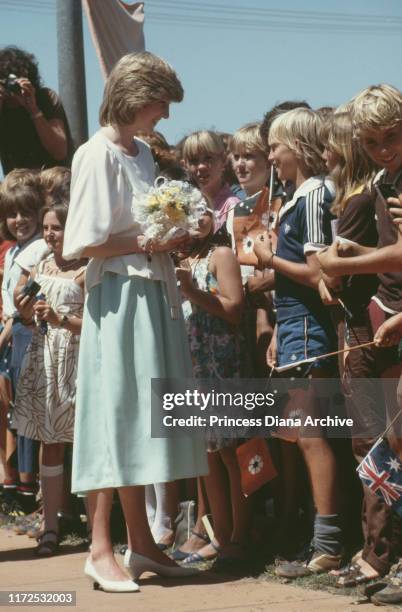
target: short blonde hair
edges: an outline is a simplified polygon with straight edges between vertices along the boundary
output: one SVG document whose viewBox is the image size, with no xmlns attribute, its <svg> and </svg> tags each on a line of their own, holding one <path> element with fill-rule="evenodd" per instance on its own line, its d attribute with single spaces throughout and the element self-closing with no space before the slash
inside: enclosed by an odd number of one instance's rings
<svg viewBox="0 0 402 612">
<path fill-rule="evenodd" d="M 266 156 L 268 152 L 268 145 L 264 142 L 261 136 L 260 129 L 261 124 L 257 122 L 253 123 L 250 123 L 243 126 L 234 133 L 230 142 L 230 152 L 234 153 L 242 151 L 249 152 L 257 150 Z"/>
<path fill-rule="evenodd" d="M 293 151 L 299 159 L 302 159 L 311 172 L 315 175 L 322 174 L 326 172 L 324 161 L 321 156 L 323 151 L 320 136 L 320 131 L 323 123 L 317 113 L 310 109 L 304 108 L 297 108 L 280 114 L 276 117 L 271 125 L 269 132 L 268 141 L 269 146 L 275 143 L 279 143 L 283 144 Z"/>
<path fill-rule="evenodd" d="M 215 132 L 204 130 L 202 131 L 198 131 L 191 134 L 185 139 L 182 149 L 182 156 L 185 162 L 189 162 L 193 158 L 197 157 L 201 154 L 205 154 L 225 157 L 225 147 L 224 142 L 221 136 Z"/>
<path fill-rule="evenodd" d="M 101 125 L 126 125 L 132 123 L 138 110 L 151 103 L 164 101 L 171 102 L 181 102 L 184 94 L 182 86 L 175 72 L 167 62 L 149 52 L 133 53 L 123 56 L 114 67 L 107 80 L 105 85 L 103 101 L 100 108 L 99 119 Z"/>
<path fill-rule="evenodd" d="M 355 128 L 358 132 L 367 129 L 382 129 L 395 126 L 398 122 L 402 121 L 402 94 L 399 90 L 392 86 L 387 84 L 379 84 L 381 85 L 371 86 L 362 91 L 353 98 L 351 108 Z"/>
</svg>

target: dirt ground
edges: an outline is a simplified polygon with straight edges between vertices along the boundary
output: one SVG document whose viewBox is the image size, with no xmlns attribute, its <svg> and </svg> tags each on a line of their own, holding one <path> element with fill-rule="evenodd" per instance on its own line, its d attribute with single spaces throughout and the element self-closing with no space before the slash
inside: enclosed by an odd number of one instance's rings
<svg viewBox="0 0 402 612">
<path fill-rule="evenodd" d="M 132 594 L 109 594 L 94 590 L 83 574 L 83 570 L 86 553 L 67 546 L 62 546 L 58 555 L 48 559 L 36 559 L 33 554 L 34 542 L 25 536 L 17 536 L 11 531 L 0 528 L 0 591 L 76 591 L 76 611 L 112 612 L 117 611 L 158 612 L 291 612 L 374 612 L 375 608 L 370 604 L 354 606 L 352 598 L 320 591 L 314 591 L 270 581 L 265 578 L 234 580 L 206 572 L 199 576 L 184 580 L 162 579 L 150 574 L 143 577 L 140 582 L 141 592 Z M 45 606 L 49 610 L 61 609 L 55 606 Z M 396 610 L 384 606 L 383 610 Z M 25 610 L 35 606 L 24 606 Z"/>
</svg>

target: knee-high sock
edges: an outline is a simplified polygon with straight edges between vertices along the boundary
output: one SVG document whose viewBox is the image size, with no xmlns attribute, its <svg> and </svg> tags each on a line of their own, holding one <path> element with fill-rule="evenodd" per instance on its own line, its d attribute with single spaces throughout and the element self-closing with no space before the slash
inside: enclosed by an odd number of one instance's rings
<svg viewBox="0 0 402 612">
<path fill-rule="evenodd" d="M 61 508 L 63 493 L 63 485 L 64 481 L 63 476 L 64 466 L 61 464 L 54 466 L 50 466 L 42 465 L 40 470 L 43 501 L 43 505 L 45 530 L 53 530 L 58 532 L 58 524 L 57 513 Z"/>
<path fill-rule="evenodd" d="M 157 544 L 164 534 L 172 529 L 172 523 L 171 518 L 168 513 L 168 496 L 167 483 L 158 483 L 154 485 L 156 500 L 156 509 L 155 518 L 151 530 L 153 536 Z"/>
</svg>

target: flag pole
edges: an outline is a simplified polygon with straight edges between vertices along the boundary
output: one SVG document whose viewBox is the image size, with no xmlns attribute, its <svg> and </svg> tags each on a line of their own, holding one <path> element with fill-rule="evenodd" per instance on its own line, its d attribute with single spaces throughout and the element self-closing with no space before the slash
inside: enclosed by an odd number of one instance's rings
<svg viewBox="0 0 402 612">
<path fill-rule="evenodd" d="M 367 454 L 356 468 L 357 472 L 361 466 L 364 462 L 367 456 L 368 455 L 383 441 L 386 435 L 393 425 L 401 415 L 402 413 L 402 407 L 401 407 L 394 418 L 393 418 L 384 431 L 378 438 Z"/>
<path fill-rule="evenodd" d="M 296 362 L 292 364 L 287 364 L 284 366 L 274 367 L 277 372 L 285 371 L 306 363 L 313 363 L 318 360 L 334 356 L 355 350 L 367 347 L 372 345 L 376 342 L 371 341 L 366 343 L 365 343 L 339 350 L 331 352 L 314 357 L 304 359 Z"/>
</svg>

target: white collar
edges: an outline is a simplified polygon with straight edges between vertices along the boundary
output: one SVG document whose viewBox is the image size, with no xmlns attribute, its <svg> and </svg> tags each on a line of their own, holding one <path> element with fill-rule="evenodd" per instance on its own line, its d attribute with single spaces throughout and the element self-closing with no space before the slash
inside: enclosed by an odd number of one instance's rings
<svg viewBox="0 0 402 612">
<path fill-rule="evenodd" d="M 383 177 L 385 173 L 385 169 L 382 169 L 376 174 L 373 180 L 373 183 L 374 185 L 378 183 Z"/>
<path fill-rule="evenodd" d="M 331 179 L 323 175 L 316 176 L 311 177 L 302 183 L 295 192 L 291 200 L 284 205 L 280 210 L 279 215 L 279 219 L 281 219 L 283 215 L 295 205 L 297 201 L 300 197 L 304 197 L 313 191 L 323 186 L 327 187 L 333 197 L 335 194 L 335 190 L 334 185 Z"/>
</svg>

